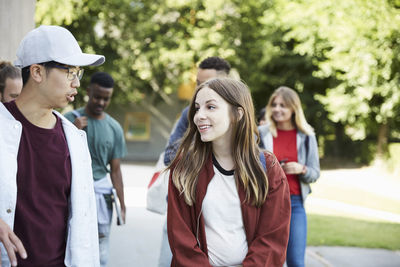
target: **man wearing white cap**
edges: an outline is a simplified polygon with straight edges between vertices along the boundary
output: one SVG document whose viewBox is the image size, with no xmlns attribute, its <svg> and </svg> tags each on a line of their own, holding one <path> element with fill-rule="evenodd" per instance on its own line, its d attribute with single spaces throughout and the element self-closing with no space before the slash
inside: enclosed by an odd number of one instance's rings
<svg viewBox="0 0 400 267">
<path fill-rule="evenodd" d="M 87 266 L 99 266 L 97 220 L 90 157 L 85 134 L 53 109 L 64 107 L 74 100 L 83 72 L 82 66 L 97 66 L 104 62 L 104 56 L 87 54 L 82 52 L 76 40 L 70 32 L 64 28 L 56 26 L 40 26 L 27 34 L 20 44 L 17 53 L 16 66 L 22 68 L 23 88 L 17 100 L 0 105 L 0 228 L 1 266 Z"/>
</svg>

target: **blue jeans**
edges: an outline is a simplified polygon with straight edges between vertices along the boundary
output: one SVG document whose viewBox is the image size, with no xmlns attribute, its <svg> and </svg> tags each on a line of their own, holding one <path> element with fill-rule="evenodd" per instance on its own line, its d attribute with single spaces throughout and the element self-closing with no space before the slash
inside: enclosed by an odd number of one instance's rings
<svg viewBox="0 0 400 267">
<path fill-rule="evenodd" d="M 291 211 L 290 232 L 288 245 L 287 250 L 287 255 L 286 262 L 288 267 L 305 267 L 305 253 L 307 237 L 307 219 L 301 195 L 291 195 Z"/>
<path fill-rule="evenodd" d="M 102 267 L 106 267 L 108 262 L 109 256 L 109 238 L 111 226 L 112 214 L 112 206 L 111 209 L 108 209 L 110 220 L 111 221 L 107 224 L 98 224 L 99 245 L 100 266 Z"/>
</svg>

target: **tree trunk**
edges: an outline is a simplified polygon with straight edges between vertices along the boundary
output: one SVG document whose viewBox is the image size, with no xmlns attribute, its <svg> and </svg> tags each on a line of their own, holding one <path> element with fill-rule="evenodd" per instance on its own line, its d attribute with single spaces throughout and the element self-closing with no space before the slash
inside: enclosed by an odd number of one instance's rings
<svg viewBox="0 0 400 267">
<path fill-rule="evenodd" d="M 343 124 L 340 122 L 337 123 L 335 123 L 335 141 L 336 145 L 333 148 L 333 153 L 335 157 L 339 157 L 339 158 L 345 155 L 345 153 L 342 153 L 346 150 L 342 149 L 345 145 L 344 143 L 344 139 L 345 133 Z"/>
<path fill-rule="evenodd" d="M 379 125 L 378 135 L 377 140 L 377 156 L 381 158 L 387 153 L 388 149 L 388 124 L 387 122 Z"/>
</svg>

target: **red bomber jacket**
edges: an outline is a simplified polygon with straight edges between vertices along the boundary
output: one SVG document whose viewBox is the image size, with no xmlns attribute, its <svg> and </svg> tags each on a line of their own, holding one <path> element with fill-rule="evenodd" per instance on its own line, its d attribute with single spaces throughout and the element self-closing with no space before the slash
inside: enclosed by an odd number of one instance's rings
<svg viewBox="0 0 400 267">
<path fill-rule="evenodd" d="M 286 256 L 286 251 L 289 235 L 290 216 L 291 212 L 289 187 L 285 174 L 273 154 L 265 153 L 269 188 L 267 198 L 262 207 L 257 207 L 245 202 L 245 192 L 243 186 L 239 184 L 238 191 L 241 204 L 242 216 L 248 244 L 248 252 L 242 264 L 245 267 L 253 266 L 258 267 L 266 266 L 271 267 L 283 266 Z M 214 176 L 212 158 L 211 154 L 201 170 L 198 179 L 195 203 L 191 206 L 186 204 L 183 197 L 173 183 L 170 174 L 168 194 L 168 210 L 167 221 L 168 237 L 173 257 L 171 266 L 198 267 L 211 266 L 209 262 L 206 236 L 203 217 L 201 213 L 202 203 L 206 193 L 208 184 Z"/>
</svg>

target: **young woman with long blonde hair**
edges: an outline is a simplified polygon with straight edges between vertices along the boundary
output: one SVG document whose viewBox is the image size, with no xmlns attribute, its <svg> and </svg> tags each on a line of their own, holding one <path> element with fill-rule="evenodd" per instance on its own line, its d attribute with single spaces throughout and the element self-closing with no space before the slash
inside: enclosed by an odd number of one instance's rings
<svg viewBox="0 0 400 267">
<path fill-rule="evenodd" d="M 266 107 L 266 125 L 259 126 L 262 144 L 269 151 L 273 152 L 279 161 L 288 179 L 291 197 L 291 220 L 289 241 L 287 251 L 287 263 L 288 267 L 300 267 L 304 266 L 304 262 L 307 234 L 307 220 L 304 206 L 304 202 L 307 196 L 311 191 L 309 184 L 316 181 L 319 177 L 320 173 L 319 161 L 317 143 L 313 129 L 306 121 L 298 94 L 293 89 L 286 87 L 278 87 L 271 96 Z"/>
<path fill-rule="evenodd" d="M 207 81 L 198 87 L 192 100 L 188 113 L 189 125 L 176 156 L 170 166 L 170 178 L 168 196 L 168 237 L 173 257 L 171 266 L 282 266 L 284 262 L 289 230 L 290 210 L 289 190 L 287 180 L 283 171 L 273 154 L 261 151 L 257 143 L 258 133 L 254 117 L 254 109 L 250 93 L 246 85 L 239 81 L 227 78 L 217 78 Z"/>
</svg>

